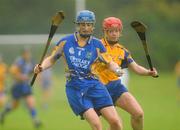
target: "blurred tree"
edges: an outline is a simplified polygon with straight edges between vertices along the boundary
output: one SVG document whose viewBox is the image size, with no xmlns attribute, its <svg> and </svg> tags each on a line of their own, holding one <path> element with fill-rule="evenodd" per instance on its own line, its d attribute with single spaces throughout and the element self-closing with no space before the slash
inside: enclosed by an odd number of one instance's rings
<svg viewBox="0 0 180 130">
<path fill-rule="evenodd" d="M 143 56 L 142 47 L 139 43 L 140 42 L 133 30 L 130 26 L 131 21 L 136 20 L 140 20 L 147 24 L 148 28 L 147 32 L 147 36 L 150 52 L 152 56 L 153 62 L 157 65 L 163 70 L 167 70 L 172 69 L 176 60 L 180 58 L 180 47 L 179 43 L 180 25 L 180 0 L 120 0 L 115 0 L 111 1 L 107 0 L 86 0 L 86 8 L 95 12 L 97 21 L 96 24 L 95 35 L 100 36 L 102 33 L 101 28 L 101 24 L 102 20 L 106 17 L 113 16 L 121 18 L 124 26 L 123 35 L 121 42 L 130 49 L 133 54 L 134 58 L 138 59 L 142 64 L 147 64 L 146 60 L 142 60 Z M 61 26 L 62 27 L 56 31 L 59 33 L 70 33 L 74 31 L 74 26 L 73 22 L 75 17 L 75 0 L 37 0 L 1 0 L 0 5 L 0 34 L 25 34 L 48 33 L 51 18 L 54 13 L 59 10 L 64 10 L 66 16 L 65 20 Z"/>
</svg>

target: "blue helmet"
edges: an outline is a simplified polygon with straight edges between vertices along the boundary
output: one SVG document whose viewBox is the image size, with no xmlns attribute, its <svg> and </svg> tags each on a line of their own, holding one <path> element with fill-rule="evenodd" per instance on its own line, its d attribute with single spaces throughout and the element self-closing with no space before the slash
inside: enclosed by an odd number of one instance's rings
<svg viewBox="0 0 180 130">
<path fill-rule="evenodd" d="M 83 11 L 79 11 L 76 17 L 75 23 L 85 23 L 83 22 L 91 23 L 95 23 L 96 19 L 95 20 L 95 15 L 92 11 L 86 10 L 81 10 Z"/>
</svg>

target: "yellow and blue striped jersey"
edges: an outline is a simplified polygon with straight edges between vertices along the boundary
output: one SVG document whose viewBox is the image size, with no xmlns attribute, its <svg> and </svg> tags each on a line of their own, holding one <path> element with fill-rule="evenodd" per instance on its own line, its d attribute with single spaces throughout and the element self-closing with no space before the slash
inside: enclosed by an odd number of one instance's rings
<svg viewBox="0 0 180 130">
<path fill-rule="evenodd" d="M 108 58 L 110 56 L 114 62 L 118 64 L 119 66 L 123 68 L 127 68 L 130 63 L 134 61 L 130 54 L 128 50 L 126 49 L 121 45 L 117 43 L 112 46 L 108 43 L 106 39 L 101 39 L 101 41 L 106 49 Z M 116 80 L 120 79 L 119 78 L 115 73 L 108 69 L 108 65 L 106 64 L 101 63 L 103 62 L 98 62 L 92 66 L 92 72 L 99 77 L 99 80 L 104 84 L 106 84 L 112 81 Z"/>
<path fill-rule="evenodd" d="M 4 89 L 5 83 L 5 79 L 7 71 L 7 67 L 6 64 L 2 63 L 0 63 L 0 91 L 1 93 Z"/>
</svg>

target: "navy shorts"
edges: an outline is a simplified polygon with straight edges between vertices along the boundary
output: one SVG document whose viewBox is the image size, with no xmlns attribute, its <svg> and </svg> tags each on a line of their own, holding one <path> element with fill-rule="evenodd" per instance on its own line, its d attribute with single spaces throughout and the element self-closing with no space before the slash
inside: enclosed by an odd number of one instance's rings
<svg viewBox="0 0 180 130">
<path fill-rule="evenodd" d="M 12 90 L 12 95 L 13 99 L 19 99 L 19 98 L 27 96 L 32 94 L 31 86 L 27 83 L 17 83 L 13 85 Z"/>
<path fill-rule="evenodd" d="M 121 82 L 121 80 L 114 80 L 116 81 L 112 81 L 105 85 L 107 87 L 109 94 L 110 94 L 114 104 L 115 104 L 115 103 L 120 96 L 125 92 L 128 92 L 128 90 Z"/>
<path fill-rule="evenodd" d="M 93 86 L 89 86 L 86 88 L 81 90 L 76 88 L 72 86 L 66 86 L 66 95 L 71 108 L 76 115 L 78 115 L 82 116 L 85 111 L 91 108 L 94 108 L 96 110 L 100 110 L 100 109 L 108 106 L 112 106 L 113 104 L 112 100 L 106 88 L 102 83 L 99 82 Z"/>
</svg>

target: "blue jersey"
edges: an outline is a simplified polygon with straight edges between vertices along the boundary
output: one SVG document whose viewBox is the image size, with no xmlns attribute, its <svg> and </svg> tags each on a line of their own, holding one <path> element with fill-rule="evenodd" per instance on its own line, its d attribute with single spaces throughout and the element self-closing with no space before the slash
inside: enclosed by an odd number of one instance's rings
<svg viewBox="0 0 180 130">
<path fill-rule="evenodd" d="M 20 72 L 21 73 L 25 75 L 30 76 L 30 74 L 32 74 L 34 66 L 33 62 L 31 61 L 28 62 L 23 59 L 24 58 L 20 57 L 15 61 L 14 65 L 18 67 Z"/>
<path fill-rule="evenodd" d="M 34 64 L 30 61 L 28 62 L 24 60 L 24 59 L 20 57 L 20 58 L 17 59 L 15 63 L 20 69 L 22 74 L 28 75 L 32 73 L 33 71 Z"/>
<path fill-rule="evenodd" d="M 91 66 L 95 61 L 98 57 L 98 53 L 100 52 L 101 53 L 105 52 L 106 50 L 100 41 L 100 40 L 97 39 L 91 36 L 84 47 L 79 46 L 78 41 L 76 34 L 77 33 L 75 33 L 61 39 L 57 44 L 57 46 L 61 46 L 59 45 L 63 44 L 63 56 L 64 56 L 68 71 L 70 75 L 70 78 L 67 83 L 67 86 L 71 86 L 79 88 L 82 88 L 92 86 L 98 80 L 93 76 L 91 74 Z"/>
<path fill-rule="evenodd" d="M 104 60 L 107 64 L 109 61 L 108 59 L 104 59 L 104 57 L 106 50 L 102 44 L 99 40 L 91 36 L 87 42 L 84 46 L 79 42 L 76 35 L 78 33 L 74 33 L 61 39 L 58 43 L 54 50 L 52 54 L 52 58 L 57 59 L 61 56 L 63 56 L 65 60 L 67 76 L 66 89 L 66 95 L 68 99 L 68 101 L 73 111 L 76 115 L 81 115 L 90 108 L 93 108 L 97 110 L 108 106 L 112 106 L 113 104 L 112 100 L 106 88 L 91 72 L 91 68 L 94 63 L 95 65 L 99 58 Z"/>
<path fill-rule="evenodd" d="M 13 98 L 18 100 L 19 99 L 22 97 L 24 97 L 32 94 L 31 87 L 29 85 L 28 79 L 26 80 L 19 80 L 15 78 L 15 81 L 12 87 L 12 96 Z M 30 75 L 33 71 L 34 64 L 30 61 L 27 61 L 25 60 L 21 57 L 19 57 L 15 62 L 11 68 L 11 73 L 15 75 L 17 74 L 15 73 L 20 73 L 26 76 L 30 77 Z"/>
</svg>

